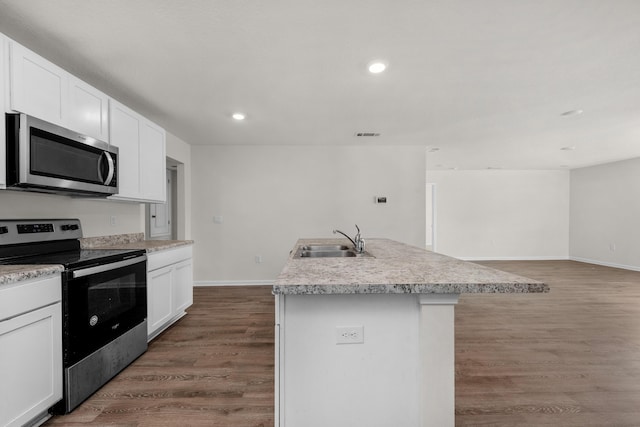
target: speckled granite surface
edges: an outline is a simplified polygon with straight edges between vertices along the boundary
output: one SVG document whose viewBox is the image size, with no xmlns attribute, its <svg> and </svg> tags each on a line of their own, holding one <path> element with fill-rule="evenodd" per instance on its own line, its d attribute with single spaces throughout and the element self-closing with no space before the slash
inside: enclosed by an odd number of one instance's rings
<svg viewBox="0 0 640 427">
<path fill-rule="evenodd" d="M 58 274 L 63 271 L 63 266 L 59 265 L 0 265 L 0 286 L 7 285 L 21 281 Z"/>
<path fill-rule="evenodd" d="M 85 238 L 80 239 L 80 244 L 83 249 L 142 249 L 147 251 L 147 253 L 165 250 L 181 246 L 194 244 L 194 240 L 144 240 L 144 233 L 134 233 L 132 234 L 126 234 Z"/>
<path fill-rule="evenodd" d="M 79 239 L 81 248 L 84 249 L 98 248 L 106 246 L 122 245 L 144 241 L 144 233 L 132 233 L 126 234 L 104 236 L 83 238 Z"/>
<path fill-rule="evenodd" d="M 347 240 L 335 239 L 299 239 L 287 263 L 278 277 L 273 287 L 273 294 L 340 294 L 431 293 L 451 294 L 470 293 L 536 293 L 549 291 L 549 287 L 541 282 L 450 257 L 387 239 L 367 239 L 367 250 L 373 257 L 333 258 L 295 258 L 296 249 L 301 245 L 318 244 L 348 244 Z"/>
</svg>

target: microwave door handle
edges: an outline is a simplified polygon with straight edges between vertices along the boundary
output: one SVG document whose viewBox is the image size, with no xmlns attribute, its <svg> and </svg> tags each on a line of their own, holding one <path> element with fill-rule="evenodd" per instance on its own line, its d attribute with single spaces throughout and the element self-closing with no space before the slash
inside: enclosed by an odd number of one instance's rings
<svg viewBox="0 0 640 427">
<path fill-rule="evenodd" d="M 128 266 L 142 262 L 146 261 L 147 258 L 145 254 L 141 256 L 137 256 L 133 258 L 113 263 L 91 267 L 74 271 L 73 271 L 72 275 L 74 279 L 105 272 Z"/>
<path fill-rule="evenodd" d="M 109 185 L 113 178 L 115 170 L 113 159 L 110 153 L 105 151 L 100 154 L 98 161 L 98 177 L 101 182 L 105 185 Z M 106 159 L 109 171 L 107 175 L 106 180 L 103 176 L 102 171 L 102 165 L 103 159 Z"/>
</svg>

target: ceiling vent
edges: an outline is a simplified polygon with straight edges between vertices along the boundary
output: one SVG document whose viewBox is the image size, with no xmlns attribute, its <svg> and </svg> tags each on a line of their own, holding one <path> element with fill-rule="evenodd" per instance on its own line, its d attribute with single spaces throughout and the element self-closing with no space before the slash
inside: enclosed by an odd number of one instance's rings
<svg viewBox="0 0 640 427">
<path fill-rule="evenodd" d="M 359 132 L 355 133 L 356 138 L 357 137 L 376 137 L 380 136 L 380 133 L 370 132 Z"/>
</svg>

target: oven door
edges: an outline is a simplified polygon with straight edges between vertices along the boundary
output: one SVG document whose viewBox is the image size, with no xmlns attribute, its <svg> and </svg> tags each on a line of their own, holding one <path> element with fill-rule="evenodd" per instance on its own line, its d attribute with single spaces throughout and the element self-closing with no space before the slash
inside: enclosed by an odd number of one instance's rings
<svg viewBox="0 0 640 427">
<path fill-rule="evenodd" d="M 70 366 L 92 353 L 145 320 L 147 316 L 146 277 L 147 269 L 146 254 L 121 261 L 85 268 L 65 270 L 63 284 L 63 327 L 64 367 Z"/>
</svg>

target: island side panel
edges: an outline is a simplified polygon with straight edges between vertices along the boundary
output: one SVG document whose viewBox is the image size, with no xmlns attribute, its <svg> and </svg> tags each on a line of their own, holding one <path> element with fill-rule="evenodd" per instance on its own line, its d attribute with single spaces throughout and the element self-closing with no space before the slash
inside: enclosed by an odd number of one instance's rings
<svg viewBox="0 0 640 427">
<path fill-rule="evenodd" d="M 453 427 L 455 423 L 455 321 L 454 308 L 458 301 L 458 294 L 423 294 L 418 296 L 420 307 L 420 324 L 419 333 L 420 339 L 421 413 L 421 427 Z"/>
<path fill-rule="evenodd" d="M 420 422 L 420 377 L 419 334 L 420 306 L 415 295 L 279 295 L 279 332 L 277 358 L 276 392 L 279 406 L 276 411 L 276 425 L 280 427 L 325 427 L 329 425 L 335 427 L 361 425 L 371 427 L 387 427 L 391 425 L 418 426 Z M 338 344 L 337 327 L 363 327 L 363 342 L 356 344 Z"/>
</svg>

